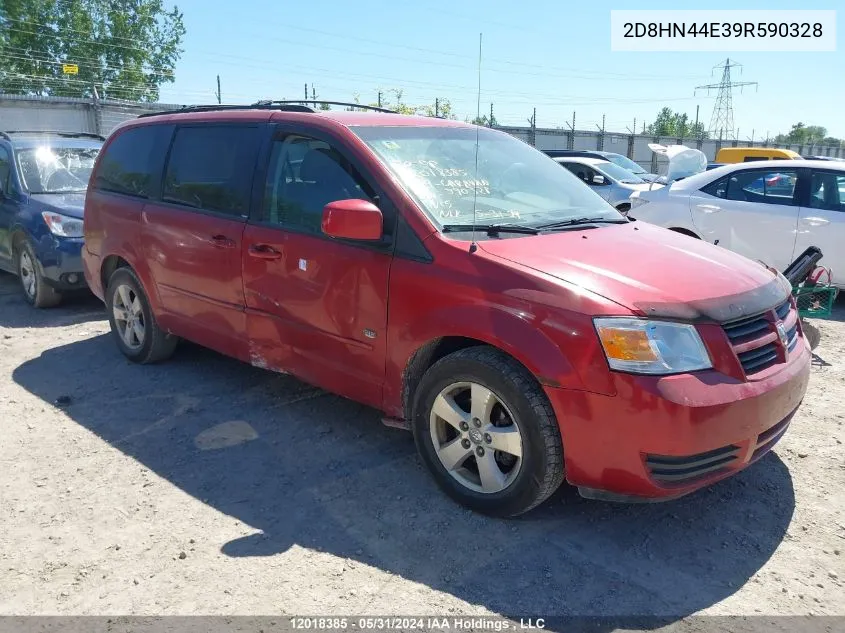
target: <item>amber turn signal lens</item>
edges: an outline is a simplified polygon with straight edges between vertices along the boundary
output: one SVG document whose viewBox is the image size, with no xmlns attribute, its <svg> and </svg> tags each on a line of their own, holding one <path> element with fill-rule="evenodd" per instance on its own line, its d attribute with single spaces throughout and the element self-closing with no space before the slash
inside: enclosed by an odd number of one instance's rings
<svg viewBox="0 0 845 633">
<path fill-rule="evenodd" d="M 646 362 L 658 360 L 658 358 L 651 346 L 649 339 L 645 331 L 606 327 L 601 327 L 599 331 L 600 338 L 608 359 L 631 361 L 642 361 Z"/>
</svg>

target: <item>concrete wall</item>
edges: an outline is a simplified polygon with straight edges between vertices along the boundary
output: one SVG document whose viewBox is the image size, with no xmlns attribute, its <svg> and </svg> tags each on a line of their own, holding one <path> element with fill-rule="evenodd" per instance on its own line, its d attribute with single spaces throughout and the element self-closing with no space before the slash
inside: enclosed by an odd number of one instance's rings
<svg viewBox="0 0 845 633">
<path fill-rule="evenodd" d="M 602 150 L 618 153 L 626 156 L 653 172 L 658 173 L 667 161 L 657 156 L 648 147 L 648 143 L 658 143 L 666 145 L 681 144 L 700 149 L 712 162 L 721 147 L 777 147 L 789 149 L 803 155 L 821 155 L 845 158 L 845 148 L 814 145 L 791 145 L 730 140 L 706 139 L 681 139 L 674 137 L 656 137 L 649 135 L 632 135 L 628 133 L 621 134 L 608 131 L 603 135 L 598 131 L 573 131 L 557 129 L 499 128 L 534 145 L 540 150 L 561 149 L 590 150 Z"/>
<path fill-rule="evenodd" d="M 165 104 L 140 104 L 115 101 L 93 101 L 89 99 L 31 97 L 12 95 L 0 95 L 0 130 L 46 130 L 68 132 L 86 132 L 100 134 L 106 137 L 118 124 L 146 112 L 174 109 L 181 106 Z"/>
</svg>

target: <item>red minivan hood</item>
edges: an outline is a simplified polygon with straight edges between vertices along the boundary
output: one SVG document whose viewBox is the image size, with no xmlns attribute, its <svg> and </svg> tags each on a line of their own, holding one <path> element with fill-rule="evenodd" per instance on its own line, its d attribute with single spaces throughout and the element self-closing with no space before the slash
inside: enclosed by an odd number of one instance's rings
<svg viewBox="0 0 845 633">
<path fill-rule="evenodd" d="M 486 253 L 550 275 L 599 295 L 644 315 L 687 320 L 709 319 L 722 322 L 770 309 L 787 298 L 791 290 L 786 279 L 754 261 L 709 243 L 642 222 L 632 222 L 624 225 L 608 225 L 535 236 L 482 241 L 479 245 Z"/>
</svg>

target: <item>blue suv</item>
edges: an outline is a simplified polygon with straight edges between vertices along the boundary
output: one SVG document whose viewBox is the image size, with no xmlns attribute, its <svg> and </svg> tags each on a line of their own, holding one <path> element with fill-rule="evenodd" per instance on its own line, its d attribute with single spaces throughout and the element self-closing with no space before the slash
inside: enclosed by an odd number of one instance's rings
<svg viewBox="0 0 845 633">
<path fill-rule="evenodd" d="M 63 293 L 86 288 L 81 259 L 84 199 L 91 170 L 104 140 L 101 136 L 84 133 L 0 131 L 0 268 L 19 276 L 24 296 L 29 303 L 38 308 L 52 307 L 60 303 Z"/>
</svg>

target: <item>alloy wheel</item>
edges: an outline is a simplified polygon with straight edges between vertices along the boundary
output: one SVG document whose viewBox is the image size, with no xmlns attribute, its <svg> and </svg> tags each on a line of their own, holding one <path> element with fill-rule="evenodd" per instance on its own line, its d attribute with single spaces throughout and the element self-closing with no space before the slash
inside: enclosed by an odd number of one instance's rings
<svg viewBox="0 0 845 633">
<path fill-rule="evenodd" d="M 131 350 L 136 350 L 143 346 L 146 331 L 144 315 L 139 297 L 132 287 L 126 284 L 122 284 L 115 289 L 112 302 L 114 322 L 118 333 L 124 344 Z"/>
<path fill-rule="evenodd" d="M 23 289 L 29 299 L 34 301 L 37 291 L 37 286 L 36 269 L 33 261 L 28 251 L 24 249 L 21 253 L 20 258 L 20 278 Z"/>
<path fill-rule="evenodd" d="M 514 482 L 522 466 L 523 444 L 522 435 L 516 420 L 502 400 L 489 388 L 474 382 L 460 382 L 451 384 L 441 391 L 435 399 L 430 414 L 429 427 L 436 455 L 447 472 L 462 485 L 476 492 L 491 494 L 502 492 Z"/>
</svg>

